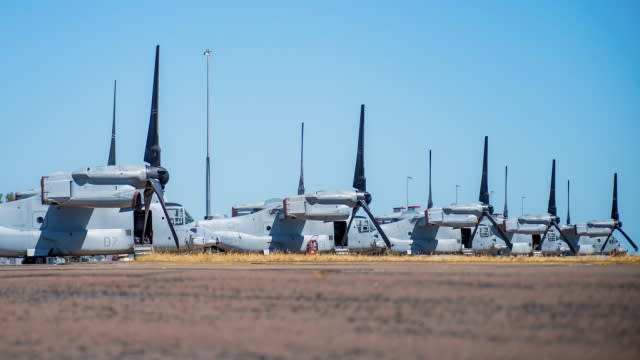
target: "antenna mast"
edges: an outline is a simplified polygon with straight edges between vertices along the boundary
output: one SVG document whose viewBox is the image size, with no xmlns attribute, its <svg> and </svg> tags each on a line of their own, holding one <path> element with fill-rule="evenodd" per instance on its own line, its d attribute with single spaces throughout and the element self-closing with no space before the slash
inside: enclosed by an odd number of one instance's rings
<svg viewBox="0 0 640 360">
<path fill-rule="evenodd" d="M 205 219 L 211 219 L 212 217 L 210 213 L 210 204 L 211 200 L 210 191 L 210 185 L 211 181 L 210 176 L 210 107 L 209 64 L 210 57 L 213 55 L 212 50 L 206 49 L 203 54 L 206 58 L 206 65 L 207 73 L 206 86 L 207 84 L 206 93 L 207 98 L 206 101 L 206 108 L 207 112 L 206 117 L 207 122 L 206 131 L 207 142 L 206 165 L 206 210 Z"/>
</svg>

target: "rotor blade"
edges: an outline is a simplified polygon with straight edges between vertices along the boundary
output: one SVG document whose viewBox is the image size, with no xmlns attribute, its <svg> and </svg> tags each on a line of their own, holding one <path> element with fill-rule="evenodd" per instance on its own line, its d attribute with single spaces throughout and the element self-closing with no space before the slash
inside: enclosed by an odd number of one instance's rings
<svg viewBox="0 0 640 360">
<path fill-rule="evenodd" d="M 617 221 L 619 221 L 618 205 L 617 200 L 617 173 L 615 173 L 614 176 L 613 196 L 612 201 L 612 205 L 611 218 Z"/>
<path fill-rule="evenodd" d="M 570 180 L 567 180 L 567 213 L 566 224 L 569 225 L 570 225 Z"/>
<path fill-rule="evenodd" d="M 366 180 L 364 166 L 364 117 L 365 105 L 362 103 L 360 113 L 360 120 L 358 142 L 356 164 L 354 173 L 353 186 L 354 188 L 360 190 L 358 191 L 366 192 Z"/>
<path fill-rule="evenodd" d="M 487 167 L 488 169 L 488 136 L 485 136 L 484 143 L 483 163 L 481 183 L 480 189 L 479 200 L 482 204 L 489 205 L 489 201 L 488 180 Z"/>
<path fill-rule="evenodd" d="M 553 226 L 557 229 L 561 237 L 570 248 L 574 256 L 575 255 L 576 255 L 578 251 L 577 250 L 574 246 L 572 242 L 570 242 L 568 238 L 567 238 L 559 227 L 555 222 L 553 222 Z"/>
<path fill-rule="evenodd" d="M 392 245 L 390 241 L 379 224 L 378 222 L 370 211 L 365 201 L 361 200 L 359 202 L 361 207 L 362 207 L 369 217 L 373 224 L 385 243 L 388 249 L 391 249 Z"/>
<path fill-rule="evenodd" d="M 154 75 L 151 110 L 150 116 L 147 139 L 145 150 L 144 161 L 155 167 L 161 166 L 161 159 L 160 155 L 161 151 L 159 143 L 158 112 L 159 82 L 159 44 L 156 48 Z"/>
<path fill-rule="evenodd" d="M 358 210 L 359 210 L 359 206 L 355 206 L 352 210 L 352 214 L 347 226 L 346 230 L 341 240 L 341 245 L 344 246 L 347 244 L 348 236 L 349 231 L 352 223 Z"/>
<path fill-rule="evenodd" d="M 115 129 L 116 123 L 116 89 L 117 83 L 114 79 L 114 88 L 113 107 L 112 130 L 111 141 L 108 161 L 107 165 L 116 165 L 116 127 Z"/>
<path fill-rule="evenodd" d="M 637 246 L 631 239 L 622 229 L 620 226 L 616 226 L 615 229 L 619 230 L 627 240 L 632 246 L 636 252 L 638 251 L 638 247 Z"/>
<path fill-rule="evenodd" d="M 482 214 L 487 217 L 497 230 L 499 234 L 499 235 L 505 242 L 510 249 L 512 249 L 513 245 L 506 235 L 495 221 L 490 214 L 486 214 Z"/>
<path fill-rule="evenodd" d="M 539 246 L 540 246 L 539 250 L 542 250 L 542 247 L 546 237 L 548 233 L 550 228 L 548 227 L 547 227 L 541 238 L 541 240 Z"/>
<path fill-rule="evenodd" d="M 300 163 L 300 174 L 298 190 L 298 195 L 303 195 L 305 192 L 304 182 L 303 169 L 303 161 L 304 139 L 304 122 L 302 122 L 301 127 L 301 142 Z"/>
<path fill-rule="evenodd" d="M 507 182 L 508 168 L 509 167 L 505 166 L 505 189 L 504 194 L 505 192 L 504 201 L 504 206 L 503 215 L 506 219 L 508 217 L 507 198 Z"/>
<path fill-rule="evenodd" d="M 431 167 L 432 169 L 431 162 L 431 149 L 429 149 L 429 187 L 428 200 L 427 209 L 429 209 L 433 207 L 432 195 L 431 178 Z"/>
<path fill-rule="evenodd" d="M 153 194 L 153 190 L 148 188 L 145 188 L 144 193 L 144 217 L 143 230 L 141 239 L 144 243 L 144 237 L 145 237 L 148 218 L 148 216 L 150 209 L 151 202 Z"/>
<path fill-rule="evenodd" d="M 158 198 L 162 208 L 165 215 L 165 218 L 171 231 L 175 243 L 178 250 L 180 250 L 178 237 L 176 233 L 172 222 L 167 210 L 163 197 L 163 191 L 160 183 L 157 179 L 153 179 L 148 181 L 152 187 L 154 193 L 155 192 Z"/>
<path fill-rule="evenodd" d="M 600 250 L 601 255 L 602 254 L 606 246 L 613 234 L 613 230 L 615 230 L 615 227 L 607 237 Z"/>
<path fill-rule="evenodd" d="M 555 188 L 556 161 L 557 160 L 553 159 L 552 168 L 551 179 L 550 192 L 548 206 L 548 213 L 554 216 L 557 216 L 557 209 L 556 205 Z"/>
</svg>

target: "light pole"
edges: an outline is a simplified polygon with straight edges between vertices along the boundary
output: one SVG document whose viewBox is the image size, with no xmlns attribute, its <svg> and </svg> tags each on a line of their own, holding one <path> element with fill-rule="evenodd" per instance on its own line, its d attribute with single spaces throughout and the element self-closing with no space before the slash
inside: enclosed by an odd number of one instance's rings
<svg viewBox="0 0 640 360">
<path fill-rule="evenodd" d="M 524 213 L 524 201 L 526 198 L 526 196 L 521 196 L 521 214 L 523 217 Z"/>
<path fill-rule="evenodd" d="M 455 185 L 456 189 L 456 195 L 455 199 L 457 200 L 455 202 L 457 205 L 458 201 L 458 190 L 461 186 L 457 184 Z"/>
<path fill-rule="evenodd" d="M 206 111 L 207 109 L 206 120 L 207 124 L 206 129 L 207 144 L 206 165 L 206 210 L 205 219 L 211 219 L 210 208 L 210 141 L 210 98 L 209 75 L 209 63 L 210 58 L 213 54 L 210 49 L 206 49 L 203 54 L 206 58 L 206 77 L 207 75 L 206 84 Z"/>
<path fill-rule="evenodd" d="M 413 177 L 409 176 L 406 176 L 406 199 L 407 211 L 409 208 L 409 193 L 408 188 L 409 184 L 409 180 L 413 180 Z"/>
</svg>

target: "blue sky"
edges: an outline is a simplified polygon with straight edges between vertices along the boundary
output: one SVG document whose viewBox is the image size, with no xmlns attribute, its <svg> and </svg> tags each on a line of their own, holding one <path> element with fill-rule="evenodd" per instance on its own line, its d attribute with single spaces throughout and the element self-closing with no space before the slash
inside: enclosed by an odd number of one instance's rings
<svg viewBox="0 0 640 360">
<path fill-rule="evenodd" d="M 609 218 L 613 172 L 619 172 L 619 206 L 625 231 L 640 243 L 640 179 L 639 144 L 640 126 L 640 4 L 636 1 L 543 1 L 397 2 L 346 1 L 300 2 L 213 2 L 114 1 L 96 4 L 84 1 L 5 1 L 0 3 L 0 88 L 1 160 L 0 193 L 38 187 L 40 177 L 54 171 L 106 164 L 110 135 L 113 79 L 118 79 L 118 164 L 141 164 L 149 114 L 155 44 L 161 44 L 160 116 L 163 164 L 172 172 L 166 196 L 182 203 L 199 219 L 205 212 L 204 175 L 206 112 L 204 48 L 213 49 L 211 85 L 214 213 L 228 214 L 232 204 L 295 194 L 297 189 L 300 121 L 305 121 L 305 177 L 307 191 L 351 188 L 355 155 L 359 104 L 367 104 L 366 169 L 373 211 L 380 215 L 405 202 L 406 175 L 415 178 L 409 184 L 410 203 L 425 206 L 427 183 L 427 148 L 433 149 L 433 199 L 438 206 L 455 202 L 455 184 L 460 184 L 459 202 L 477 201 L 483 136 L 489 135 L 489 188 L 495 191 L 492 202 L 502 210 L 504 165 L 509 165 L 509 205 L 512 215 L 520 215 L 523 195 L 525 214 L 546 212 L 551 161 L 558 160 L 558 208 L 563 221 L 566 213 L 566 179 L 572 179 L 572 222 Z"/>
</svg>

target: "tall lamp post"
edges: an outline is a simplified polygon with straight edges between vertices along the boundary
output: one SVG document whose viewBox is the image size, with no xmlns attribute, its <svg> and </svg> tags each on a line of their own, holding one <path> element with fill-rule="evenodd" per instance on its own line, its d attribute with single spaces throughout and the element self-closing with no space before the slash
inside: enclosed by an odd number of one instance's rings
<svg viewBox="0 0 640 360">
<path fill-rule="evenodd" d="M 526 196 L 521 196 L 521 214 L 523 217 L 524 213 L 524 201 L 526 198 Z"/>
<path fill-rule="evenodd" d="M 457 205 L 458 201 L 458 190 L 461 186 L 457 184 L 454 186 L 456 187 L 455 200 L 456 198 L 455 202 Z"/>
<path fill-rule="evenodd" d="M 413 177 L 409 176 L 406 176 L 406 199 L 407 211 L 409 208 L 409 192 L 408 188 L 409 184 L 409 180 L 413 180 Z"/>
<path fill-rule="evenodd" d="M 210 181 L 211 183 L 210 176 L 210 101 L 209 70 L 209 63 L 210 58 L 213 54 L 210 49 L 206 49 L 203 54 L 206 58 L 206 77 L 207 75 L 206 84 L 206 112 L 207 110 L 206 119 L 207 124 L 206 129 L 207 144 L 206 163 L 206 210 L 205 219 L 211 219 L 212 217 L 210 213 Z"/>
</svg>

